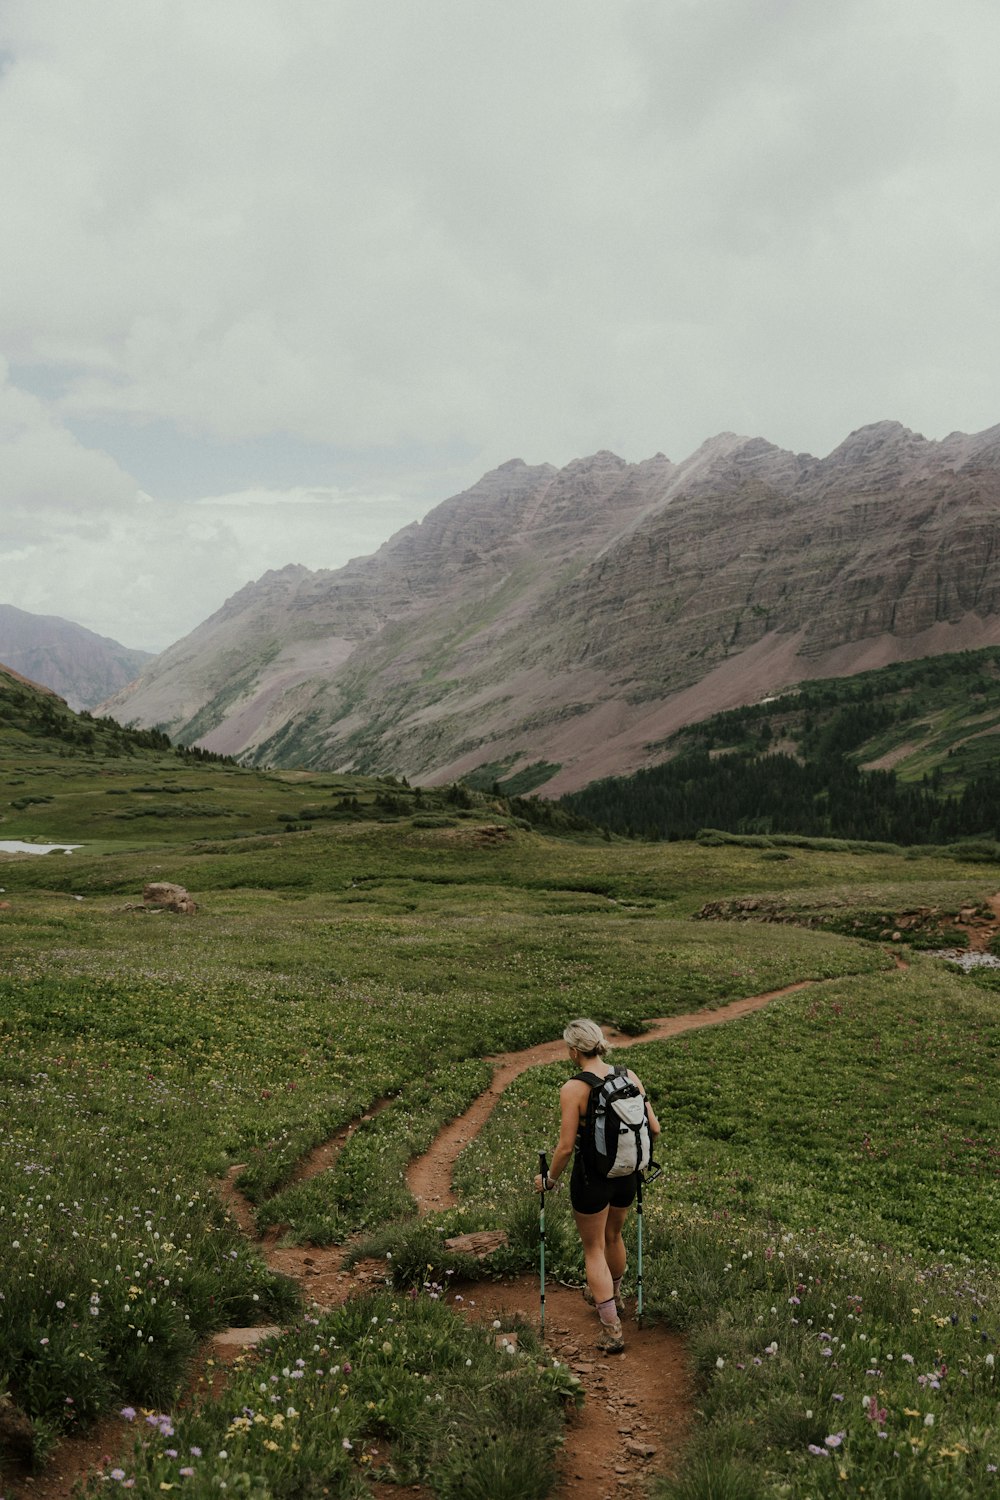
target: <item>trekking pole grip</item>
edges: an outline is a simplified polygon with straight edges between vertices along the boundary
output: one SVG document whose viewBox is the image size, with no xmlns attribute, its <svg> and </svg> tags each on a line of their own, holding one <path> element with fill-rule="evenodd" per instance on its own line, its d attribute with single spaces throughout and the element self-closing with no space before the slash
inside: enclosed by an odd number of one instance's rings
<svg viewBox="0 0 1000 1500">
<path fill-rule="evenodd" d="M 548 1180 L 547 1163 L 546 1151 L 540 1149 L 539 1154 L 539 1172 L 542 1178 L 542 1192 L 545 1193 L 545 1186 Z"/>
</svg>

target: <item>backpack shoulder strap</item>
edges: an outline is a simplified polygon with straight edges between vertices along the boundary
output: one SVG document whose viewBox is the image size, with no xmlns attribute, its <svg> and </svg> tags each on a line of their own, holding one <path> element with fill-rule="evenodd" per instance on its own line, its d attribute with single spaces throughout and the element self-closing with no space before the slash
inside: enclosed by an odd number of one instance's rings
<svg viewBox="0 0 1000 1500">
<path fill-rule="evenodd" d="M 572 1081 L 579 1081 L 587 1083 L 592 1090 L 601 1086 L 605 1078 L 585 1071 L 575 1075 Z"/>
</svg>

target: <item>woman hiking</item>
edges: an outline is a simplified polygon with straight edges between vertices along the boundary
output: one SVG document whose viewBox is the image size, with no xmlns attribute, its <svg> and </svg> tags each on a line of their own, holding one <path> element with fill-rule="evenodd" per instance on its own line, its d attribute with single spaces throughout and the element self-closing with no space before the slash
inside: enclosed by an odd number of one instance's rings
<svg viewBox="0 0 1000 1500">
<path fill-rule="evenodd" d="M 569 1185 L 571 1205 L 583 1246 L 588 1286 L 602 1325 L 596 1346 L 606 1353 L 623 1352 L 624 1340 L 617 1302 L 626 1265 L 626 1251 L 621 1232 L 637 1190 L 638 1172 L 609 1179 L 588 1171 L 584 1151 L 584 1127 L 593 1087 L 616 1070 L 603 1060 L 609 1046 L 599 1025 L 588 1019 L 576 1019 L 562 1033 L 572 1062 L 580 1071 L 560 1088 L 561 1132 L 547 1176 L 535 1174 L 535 1192 L 552 1190 L 570 1159 L 575 1156 Z M 638 1077 L 628 1069 L 627 1078 L 642 1092 L 651 1137 L 658 1136 L 661 1128 Z"/>
</svg>

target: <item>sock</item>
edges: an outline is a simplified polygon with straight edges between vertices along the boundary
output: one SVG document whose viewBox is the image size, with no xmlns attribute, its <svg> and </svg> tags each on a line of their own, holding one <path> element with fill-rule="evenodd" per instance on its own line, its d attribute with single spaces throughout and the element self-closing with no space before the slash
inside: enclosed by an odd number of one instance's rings
<svg viewBox="0 0 1000 1500">
<path fill-rule="evenodd" d="M 597 1310 L 602 1324 L 609 1325 L 615 1323 L 618 1319 L 618 1314 L 614 1297 L 596 1304 Z"/>
</svg>

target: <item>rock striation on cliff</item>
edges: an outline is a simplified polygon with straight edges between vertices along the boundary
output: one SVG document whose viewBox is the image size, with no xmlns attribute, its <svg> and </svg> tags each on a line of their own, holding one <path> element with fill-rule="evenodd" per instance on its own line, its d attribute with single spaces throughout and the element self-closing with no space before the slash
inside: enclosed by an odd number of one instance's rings
<svg viewBox="0 0 1000 1500">
<path fill-rule="evenodd" d="M 447 780 L 488 764 L 510 774 L 540 761 L 556 768 L 542 789 L 553 794 L 656 761 L 658 744 L 679 726 L 812 677 L 849 674 L 888 662 L 1000 642 L 1000 428 L 931 442 L 891 421 L 859 429 L 823 459 L 786 452 L 761 439 L 722 433 L 677 465 L 661 455 L 634 465 L 604 451 L 559 469 L 510 461 L 394 536 L 376 553 L 332 572 L 289 566 L 245 587 L 197 630 L 149 664 L 135 684 L 103 707 L 122 722 L 161 726 L 177 738 L 259 763 L 390 772 L 425 781 Z"/>
</svg>

